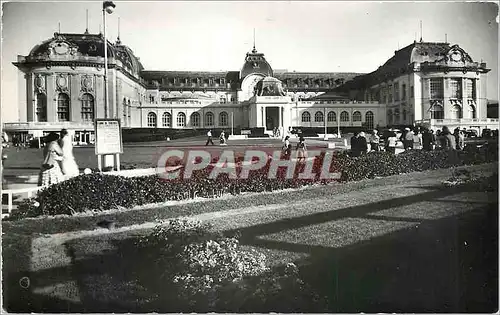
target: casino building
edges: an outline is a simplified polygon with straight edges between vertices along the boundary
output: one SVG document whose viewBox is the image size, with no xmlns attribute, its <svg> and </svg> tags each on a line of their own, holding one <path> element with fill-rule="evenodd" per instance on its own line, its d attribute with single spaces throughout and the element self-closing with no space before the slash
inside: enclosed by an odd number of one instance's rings
<svg viewBox="0 0 500 315">
<path fill-rule="evenodd" d="M 55 33 L 53 37 L 35 46 L 27 56 L 19 56 L 14 64 L 24 75 L 25 94 L 19 103 L 22 108 L 21 122 L 4 124 L 4 130 L 9 134 L 40 136 L 47 132 L 67 128 L 77 141 L 90 143 L 94 141 L 93 122 L 94 118 L 119 118 L 124 129 L 175 129 L 224 130 L 228 133 L 240 134 L 238 130 L 260 128 L 270 133 L 274 128 L 297 128 L 315 130 L 319 133 L 334 133 L 345 130 L 409 126 L 425 122 L 436 128 L 443 126 L 469 128 L 498 128 L 498 119 L 486 119 L 486 75 L 489 71 L 484 63 L 475 62 L 460 46 L 441 43 L 415 42 L 397 51 L 383 66 L 370 74 L 344 73 L 311 73 L 274 70 L 263 54 L 254 48 L 245 56 L 241 70 L 220 72 L 170 71 L 149 71 L 144 69 L 138 57 L 118 38 L 115 43 L 108 41 L 108 108 L 104 101 L 104 39 L 102 35 L 86 33 L 70 34 Z"/>
</svg>

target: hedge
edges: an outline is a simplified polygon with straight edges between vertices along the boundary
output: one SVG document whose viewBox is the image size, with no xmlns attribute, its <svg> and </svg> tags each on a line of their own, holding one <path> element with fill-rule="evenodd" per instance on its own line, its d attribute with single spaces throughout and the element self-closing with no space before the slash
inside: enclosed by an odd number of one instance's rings
<svg viewBox="0 0 500 315">
<path fill-rule="evenodd" d="M 135 206 L 195 197 L 211 197 L 220 192 L 236 195 L 243 192 L 259 192 L 295 188 L 315 184 L 325 184 L 334 180 L 323 180 L 319 178 L 325 151 L 315 161 L 312 171 L 316 173 L 315 178 L 306 180 L 298 178 L 299 173 L 303 171 L 304 165 L 298 163 L 293 178 L 285 179 L 286 169 L 280 167 L 276 178 L 267 178 L 271 160 L 262 169 L 251 171 L 247 179 L 230 179 L 227 174 L 222 174 L 213 180 L 208 177 L 215 164 L 211 164 L 203 170 L 195 171 L 190 179 L 182 179 L 166 180 L 155 175 L 149 176 L 129 178 L 98 173 L 79 176 L 41 190 L 36 197 L 23 201 L 11 215 L 11 219 L 47 215 L 70 214 L 88 211 L 100 211 L 121 208 L 130 208 Z M 333 156 L 329 171 L 342 173 L 339 182 L 356 181 L 418 171 L 431 170 L 456 166 L 480 164 L 498 161 L 498 151 L 487 148 L 481 151 L 434 151 L 430 152 L 415 150 L 395 155 L 384 152 L 373 152 L 360 157 L 350 157 L 348 153 L 332 152 Z M 238 168 L 237 173 L 242 169 Z"/>
</svg>

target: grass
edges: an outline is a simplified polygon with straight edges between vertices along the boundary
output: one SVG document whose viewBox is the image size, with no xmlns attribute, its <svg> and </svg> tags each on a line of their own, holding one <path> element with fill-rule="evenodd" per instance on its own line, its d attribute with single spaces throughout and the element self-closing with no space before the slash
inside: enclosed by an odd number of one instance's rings
<svg viewBox="0 0 500 315">
<path fill-rule="evenodd" d="M 134 251 L 133 240 L 139 234 L 147 231 L 132 231 L 125 233 L 101 235 L 68 242 L 65 246 L 72 251 L 73 262 L 70 271 L 56 270 L 37 276 L 30 272 L 31 240 L 44 234 L 95 229 L 98 221 L 106 218 L 115 220 L 119 226 L 149 222 L 156 218 L 161 219 L 254 207 L 265 207 L 275 204 L 286 204 L 292 206 L 270 211 L 262 211 L 228 216 L 218 220 L 217 228 L 233 234 L 240 233 L 242 242 L 245 246 L 255 248 L 267 254 L 274 266 L 291 260 L 303 262 L 306 274 L 311 263 L 318 270 L 325 270 L 325 274 L 333 276 L 327 265 L 337 253 L 333 250 L 342 250 L 343 256 L 345 248 L 357 248 L 362 244 L 370 246 L 369 240 L 391 231 L 396 235 L 404 234 L 406 230 L 398 227 L 416 226 L 410 217 L 396 217 L 393 213 L 376 213 L 386 208 L 400 209 L 410 202 L 404 212 L 413 213 L 427 209 L 417 203 L 424 201 L 420 195 L 404 197 L 411 189 L 415 194 L 420 190 L 432 190 L 427 195 L 437 197 L 477 190 L 480 186 L 443 188 L 434 184 L 450 176 L 451 170 L 439 170 L 419 173 L 404 174 L 381 179 L 368 180 L 347 184 L 305 188 L 294 192 L 278 192 L 258 194 L 245 194 L 237 197 L 138 210 L 133 210 L 102 214 L 92 217 L 75 217 L 41 218 L 2 222 L 3 231 L 4 287 L 9 288 L 6 297 L 21 299 L 17 301 L 39 311 L 43 303 L 31 297 L 29 301 L 21 300 L 25 295 L 16 282 L 25 274 L 42 282 L 69 272 L 74 277 L 79 279 L 77 284 L 83 292 L 83 302 L 92 305 L 96 296 L 112 298 L 109 290 L 133 292 L 137 296 L 148 295 L 138 286 L 133 286 L 133 271 L 139 268 L 147 274 L 153 270 L 148 261 Z M 127 302 L 120 305 L 112 304 L 110 310 L 117 312 L 122 308 L 126 311 L 134 309 L 134 300 L 123 295 L 116 295 L 113 302 Z M 498 169 L 496 164 L 465 167 L 475 174 L 488 174 Z M 343 278 L 344 283 L 353 290 L 353 283 L 364 283 L 359 279 Z M 342 302 L 338 309 L 348 309 L 346 291 L 342 291 Z M 330 290 L 312 275 L 307 275 L 312 282 L 319 281 L 316 285 L 323 290 Z M 378 252 L 372 249 L 363 260 L 377 258 Z M 416 244 L 422 235 L 411 238 L 406 245 Z M 428 224 L 423 217 L 418 217 L 418 227 Z M 102 281 L 111 280 L 113 287 L 104 287 Z M 383 218 L 365 218 L 375 213 Z M 108 278 L 98 277 L 99 273 L 108 273 Z M 338 237 L 324 236 L 333 231 Z M 358 298 L 365 293 L 355 292 Z M 342 218 L 355 215 L 356 219 Z M 383 193 L 376 194 L 378 186 Z M 388 221 L 377 225 L 380 219 Z M 410 223 L 398 223 L 399 219 Z M 372 270 L 367 275 L 373 277 Z M 495 203 L 493 198 L 487 202 Z M 443 217 L 444 221 L 453 219 Z M 345 263 L 344 268 L 348 268 L 349 264 Z"/>
</svg>

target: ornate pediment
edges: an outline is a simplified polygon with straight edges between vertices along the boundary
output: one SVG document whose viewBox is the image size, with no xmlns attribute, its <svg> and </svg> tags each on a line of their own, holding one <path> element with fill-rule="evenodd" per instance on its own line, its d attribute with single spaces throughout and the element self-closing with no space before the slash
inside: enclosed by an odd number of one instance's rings
<svg viewBox="0 0 500 315">
<path fill-rule="evenodd" d="M 286 96 L 286 93 L 283 88 L 280 80 L 268 77 L 258 82 L 257 83 L 254 89 L 254 91 L 255 95 L 260 96 Z"/>
<path fill-rule="evenodd" d="M 65 37 L 60 34 L 56 33 L 53 41 L 49 43 L 48 47 L 47 52 L 50 57 L 57 56 L 73 56 L 77 55 L 78 51 L 78 46 L 66 40 Z"/>
<path fill-rule="evenodd" d="M 453 45 L 450 49 L 446 54 L 444 60 L 451 66 L 463 66 L 467 64 L 473 63 L 473 61 L 471 57 L 461 48 L 457 45 Z"/>
</svg>

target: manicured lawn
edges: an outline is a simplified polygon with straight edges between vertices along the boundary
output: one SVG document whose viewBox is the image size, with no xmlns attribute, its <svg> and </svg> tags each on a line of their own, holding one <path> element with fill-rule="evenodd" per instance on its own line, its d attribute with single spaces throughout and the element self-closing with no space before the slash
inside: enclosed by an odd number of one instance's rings
<svg viewBox="0 0 500 315">
<path fill-rule="evenodd" d="M 209 150 L 213 154 L 217 154 L 223 150 L 233 150 L 236 152 L 242 152 L 246 149 L 262 149 L 271 150 L 274 148 L 280 150 L 282 143 L 279 139 L 238 140 L 230 141 L 228 146 L 205 146 L 205 138 L 197 140 L 184 141 L 180 140 L 148 143 L 124 144 L 124 153 L 120 156 L 121 164 L 127 166 L 133 166 L 140 168 L 156 167 L 159 155 L 169 148 L 181 149 L 186 150 L 190 149 L 197 150 Z M 43 157 L 42 149 L 22 149 L 18 151 L 16 148 L 11 147 L 3 150 L 8 157 L 4 164 L 4 175 L 8 176 L 17 175 L 30 175 L 37 174 Z M 97 168 L 97 161 L 94 147 L 76 147 L 74 150 L 74 155 L 80 169 L 91 168 Z M 311 144 L 309 149 L 323 148 L 327 145 L 320 142 L 315 144 Z"/>
<path fill-rule="evenodd" d="M 27 266 L 25 255 L 31 251 L 30 238 L 52 233 L 93 229 L 103 217 L 116 220 L 118 227 L 160 219 L 201 214 L 218 229 L 227 231 L 229 235 L 240 234 L 242 244 L 266 253 L 274 266 L 289 261 L 298 261 L 307 279 L 333 302 L 328 312 L 362 312 L 491 311 L 491 302 L 495 302 L 498 273 L 495 251 L 498 247 L 498 213 L 483 203 L 498 204 L 496 193 L 483 194 L 477 205 L 472 197 L 476 188 L 444 188 L 435 184 L 451 176 L 450 169 L 429 172 L 413 173 L 360 182 L 309 188 L 293 192 L 281 192 L 247 195 L 211 201 L 86 217 L 49 218 L 2 222 L 4 233 L 10 233 L 4 240 L 4 273 L 10 274 L 7 283 L 12 287 Z M 148 231 L 130 231 L 125 233 L 107 234 L 77 239 L 67 243 L 66 247 L 72 260 L 72 266 L 30 276 L 42 284 L 52 277 L 65 274 L 74 278 L 86 310 L 80 306 L 65 304 L 72 311 L 151 311 L 147 306 L 148 291 L 135 281 L 144 276 L 155 277 L 154 259 L 138 254 L 134 248 L 135 236 Z M 30 301 L 33 310 L 43 309 L 42 304 L 56 309 L 62 305 L 60 301 L 40 301 L 32 297 Z M 485 174 L 498 169 L 498 165 L 490 164 L 471 167 Z M 228 211 L 226 216 L 210 218 L 209 213 Z M 23 291 L 10 287 L 10 292 L 18 292 L 18 297 L 23 297 Z M 285 205 L 270 211 L 272 205 Z M 248 209 L 244 212 L 232 214 L 239 209 Z M 253 211 L 252 208 L 262 207 L 261 211 Z M 425 206 L 425 201 L 437 206 Z M 456 212 L 460 209 L 475 211 Z"/>
</svg>

